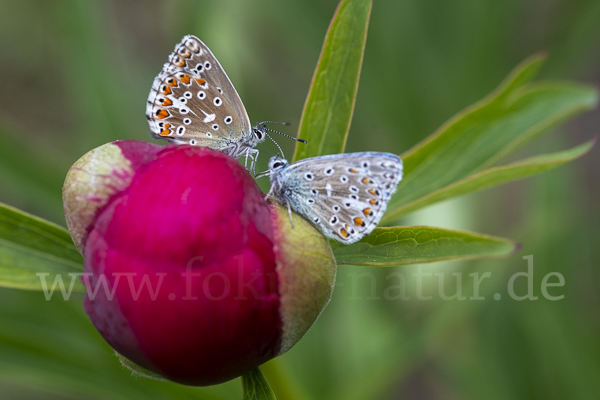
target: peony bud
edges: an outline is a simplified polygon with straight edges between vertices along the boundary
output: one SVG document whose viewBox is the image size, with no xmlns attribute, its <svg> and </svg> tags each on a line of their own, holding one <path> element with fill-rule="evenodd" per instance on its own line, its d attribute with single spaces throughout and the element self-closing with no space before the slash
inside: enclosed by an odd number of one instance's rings
<svg viewBox="0 0 600 400">
<path fill-rule="evenodd" d="M 212 385 L 235 378 L 291 348 L 309 329 L 329 300 L 333 289 L 336 265 L 328 242 L 313 226 L 295 214 L 293 230 L 286 209 L 268 202 L 250 175 L 237 160 L 208 148 L 185 146 L 161 146 L 135 141 L 121 141 L 102 146 L 83 156 L 69 171 L 63 191 L 66 220 L 75 244 L 85 257 L 84 283 L 88 291 L 85 308 L 92 322 L 107 342 L 120 354 L 142 367 L 179 383 L 191 385 Z"/>
</svg>

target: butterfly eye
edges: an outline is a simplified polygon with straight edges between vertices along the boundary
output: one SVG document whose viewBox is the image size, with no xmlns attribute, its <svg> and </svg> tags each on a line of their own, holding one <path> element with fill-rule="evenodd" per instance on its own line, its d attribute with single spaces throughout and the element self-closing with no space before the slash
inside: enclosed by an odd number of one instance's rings
<svg viewBox="0 0 600 400">
<path fill-rule="evenodd" d="M 284 164 L 281 162 L 275 162 L 274 164 L 273 162 L 272 168 L 278 168 L 282 166 Z"/>
<path fill-rule="evenodd" d="M 257 138 L 257 139 L 262 140 L 263 138 L 263 133 L 259 130 L 255 129 L 254 132 L 254 133 Z"/>
</svg>

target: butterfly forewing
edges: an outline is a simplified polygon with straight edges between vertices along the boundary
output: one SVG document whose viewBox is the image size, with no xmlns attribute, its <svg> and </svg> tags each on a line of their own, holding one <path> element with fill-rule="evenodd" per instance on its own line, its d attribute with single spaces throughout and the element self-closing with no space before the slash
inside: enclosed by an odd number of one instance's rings
<svg viewBox="0 0 600 400">
<path fill-rule="evenodd" d="M 318 227 L 328 236 L 346 244 L 354 243 L 374 229 L 383 215 L 390 199 L 402 177 L 402 164 L 399 158 L 394 155 L 385 153 L 353 153 L 307 159 L 291 165 L 282 172 L 286 188 L 285 197 L 295 211 L 301 214 Z"/>
<path fill-rule="evenodd" d="M 209 147 L 222 150 L 250 134 L 250 121 L 239 96 L 223 69 L 210 50 L 196 37 L 188 35 L 176 46 L 160 74 L 155 79 L 148 100 L 146 112 L 150 127 L 155 137 L 163 138 L 179 144 L 186 143 Z"/>
</svg>

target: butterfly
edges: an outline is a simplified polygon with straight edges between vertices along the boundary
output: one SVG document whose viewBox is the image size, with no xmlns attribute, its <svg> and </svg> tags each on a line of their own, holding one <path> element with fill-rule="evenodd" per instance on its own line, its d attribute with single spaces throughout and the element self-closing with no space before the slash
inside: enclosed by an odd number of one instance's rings
<svg viewBox="0 0 600 400">
<path fill-rule="evenodd" d="M 389 153 L 363 152 L 344 154 L 330 155 L 301 160 L 290 165 L 283 157 L 275 156 L 270 159 L 269 169 L 257 176 L 270 176 L 271 188 L 267 196 L 272 194 L 283 204 L 287 205 L 291 217 L 291 209 L 305 218 L 330 238 L 346 244 L 354 243 L 372 231 L 378 224 L 386 209 L 388 202 L 402 178 L 403 164 L 399 157 Z"/>
<path fill-rule="evenodd" d="M 177 45 L 153 83 L 147 102 L 146 114 L 153 137 L 165 139 L 174 144 L 187 144 L 208 147 L 225 153 L 235 158 L 245 156 L 246 166 L 249 157 L 251 161 L 251 170 L 254 170 L 259 151 L 254 147 L 268 136 L 267 130 L 279 133 L 264 126 L 271 121 L 262 122 L 252 127 L 248 115 L 238 94 L 222 67 L 208 47 L 194 35 L 187 35 Z"/>
</svg>

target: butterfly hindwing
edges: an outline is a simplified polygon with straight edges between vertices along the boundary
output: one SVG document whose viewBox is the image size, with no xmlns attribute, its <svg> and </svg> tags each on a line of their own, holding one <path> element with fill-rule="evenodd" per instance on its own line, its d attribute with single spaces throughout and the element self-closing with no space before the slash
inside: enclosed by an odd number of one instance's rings
<svg viewBox="0 0 600 400">
<path fill-rule="evenodd" d="M 290 202 L 291 207 L 321 229 L 327 236 L 347 244 L 354 243 L 374 229 L 383 215 L 390 199 L 402 177 L 402 164 L 399 158 L 392 154 L 367 152 L 361 153 L 343 154 L 306 159 L 291 165 L 281 172 L 286 191 L 282 191 L 284 199 Z"/>
<path fill-rule="evenodd" d="M 155 78 L 148 100 L 146 112 L 150 127 L 155 137 L 163 138 L 178 144 L 192 144 L 222 150 L 233 143 L 241 141 L 246 136 L 250 134 L 250 121 L 239 96 L 223 69 L 207 46 L 194 36 L 188 34 L 176 47 L 160 74 Z"/>
</svg>

